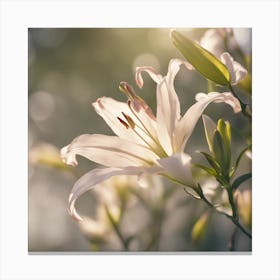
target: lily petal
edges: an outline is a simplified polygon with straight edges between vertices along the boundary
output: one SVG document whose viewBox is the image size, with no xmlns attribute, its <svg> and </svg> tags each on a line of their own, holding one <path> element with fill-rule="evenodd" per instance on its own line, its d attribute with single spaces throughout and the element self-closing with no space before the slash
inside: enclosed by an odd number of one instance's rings
<svg viewBox="0 0 280 280">
<path fill-rule="evenodd" d="M 96 102 L 92 103 L 93 106 L 95 110 L 105 121 L 115 134 L 121 137 L 128 139 L 135 139 L 133 133 L 129 130 L 122 124 L 120 122 L 117 118 L 117 116 L 122 116 L 122 112 L 126 114 L 129 114 L 129 109 L 127 103 L 117 101 L 112 98 L 106 97 L 101 97 L 103 98 L 98 98 Z"/>
<path fill-rule="evenodd" d="M 141 87 L 142 89 L 144 82 L 142 76 L 142 72 L 144 72 L 148 73 L 153 80 L 158 84 L 162 79 L 162 75 L 158 74 L 153 67 L 148 66 L 145 66 L 141 67 L 136 67 L 136 71 L 135 76 L 136 83 L 140 89 Z"/>
<path fill-rule="evenodd" d="M 161 89 L 163 97 L 165 95 L 169 96 L 167 101 L 170 108 L 171 113 L 170 117 L 174 120 L 172 121 L 175 122 L 175 120 L 179 120 L 180 116 L 180 103 L 174 87 L 174 81 L 177 74 L 180 69 L 180 67 L 183 63 L 187 69 L 193 69 L 192 65 L 190 64 L 186 61 L 179 59 L 171 59 L 168 68 L 168 72 L 166 76 L 164 78 L 166 82 L 167 83 L 159 83 L 163 86 L 162 87 Z"/>
<path fill-rule="evenodd" d="M 158 133 L 158 137 L 162 145 L 166 151 L 169 156 L 174 152 L 173 145 L 173 137 L 175 129 L 180 118 L 180 103 L 174 87 L 174 81 L 177 74 L 182 64 L 186 66 L 187 68 L 192 67 L 189 63 L 183 60 L 179 59 L 172 59 L 169 64 L 168 72 L 162 81 L 158 84 L 157 89 L 157 111 Z"/>
<path fill-rule="evenodd" d="M 68 209 L 72 217 L 79 221 L 83 220 L 76 210 L 75 205 L 76 200 L 83 194 L 87 191 L 94 187 L 96 185 L 114 176 L 121 175 L 136 175 L 143 171 L 143 168 L 127 167 L 122 169 L 118 168 L 112 168 L 94 169 L 84 175 L 75 183 L 69 196 L 69 202 Z"/>
<path fill-rule="evenodd" d="M 235 113 L 241 112 L 241 107 L 239 101 L 229 92 L 221 93 L 215 92 L 211 92 L 207 94 L 203 93 L 197 93 L 196 98 L 197 102 L 189 108 L 178 124 L 175 131 L 175 149 L 178 151 L 183 151 L 185 144 L 191 135 L 196 124 L 206 107 L 212 102 L 217 103 L 223 102 L 229 104 L 233 109 Z"/>
<path fill-rule="evenodd" d="M 247 73 L 247 71 L 241 64 L 234 60 L 230 54 L 226 52 L 222 54 L 220 58 L 223 63 L 225 64 L 229 71 L 231 76 L 231 84 L 233 85 L 237 84 L 246 77 Z"/>
<path fill-rule="evenodd" d="M 217 103 L 226 103 L 231 106 L 235 114 L 241 112 L 241 107 L 240 103 L 237 98 L 234 97 L 231 92 L 225 92 L 221 93 L 217 92 L 211 92 L 207 94 L 205 93 L 200 93 L 196 94 L 195 98 L 197 102 L 207 102 L 209 101 L 206 106 L 210 103 L 212 102 Z"/>
<path fill-rule="evenodd" d="M 156 137 L 156 125 L 155 120 L 148 115 L 144 110 L 140 109 L 138 112 L 130 108 L 127 103 L 117 101 L 112 98 L 106 97 L 102 97 L 92 104 L 95 110 L 105 121 L 115 134 L 122 138 L 132 142 L 140 144 L 144 144 L 148 142 L 152 145 L 151 140 L 145 133 L 138 128 L 145 126 L 149 131 L 153 137 Z M 133 130 L 128 128 L 125 124 L 125 122 L 121 122 L 118 118 L 124 118 L 124 114 L 125 115 L 129 116 L 132 121 L 136 124 L 135 130 L 142 136 L 142 140 Z"/>
<path fill-rule="evenodd" d="M 116 136 L 112 136 L 93 134 L 84 134 L 74 139 L 71 144 L 65 147 L 61 151 L 61 156 L 65 163 L 73 165 L 77 165 L 76 154 L 80 155 L 85 157 L 97 163 L 101 164 L 105 166 L 117 167 L 134 166 L 146 166 L 151 164 L 151 162 L 155 162 L 158 158 L 153 152 L 144 146 L 134 143 L 128 141 Z"/>
<path fill-rule="evenodd" d="M 191 186 L 193 183 L 193 179 L 191 169 L 191 161 L 192 159 L 190 155 L 183 153 L 178 153 L 168 157 L 158 160 L 159 165 L 163 168 L 163 174 L 172 180 L 173 180 L 184 185 Z"/>
<path fill-rule="evenodd" d="M 200 41 L 200 45 L 212 53 L 217 57 L 219 57 L 222 52 L 223 54 L 224 50 L 224 39 L 220 32 L 216 29 L 208 29 L 204 34 Z"/>
</svg>

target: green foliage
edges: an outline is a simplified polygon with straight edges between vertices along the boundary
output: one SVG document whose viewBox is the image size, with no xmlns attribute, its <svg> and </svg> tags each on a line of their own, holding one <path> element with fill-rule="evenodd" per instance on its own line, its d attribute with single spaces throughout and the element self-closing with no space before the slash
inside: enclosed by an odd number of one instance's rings
<svg viewBox="0 0 280 280">
<path fill-rule="evenodd" d="M 211 166 L 213 167 L 217 174 L 219 174 L 219 173 L 221 169 L 221 167 L 218 161 L 211 155 L 205 152 L 200 152 L 206 159 Z"/>
<path fill-rule="evenodd" d="M 252 177 L 252 173 L 250 172 L 251 173 L 247 173 L 242 175 L 235 179 L 233 183 L 232 184 L 232 189 L 236 190 L 241 184 Z"/>
<path fill-rule="evenodd" d="M 231 128 L 230 123 L 220 119 L 219 120 L 216 127 L 213 125 L 214 123 L 209 117 L 205 116 L 204 119 L 204 124 L 206 136 L 208 144 L 210 150 L 210 154 L 205 152 L 200 152 L 206 159 L 212 168 L 201 165 L 197 166 L 207 172 L 210 175 L 215 177 L 217 181 L 221 183 L 223 186 L 227 186 L 229 183 L 231 175 Z"/>
<path fill-rule="evenodd" d="M 236 160 L 234 167 L 233 167 L 231 172 L 230 175 L 232 177 L 237 169 L 239 165 L 240 161 L 245 153 L 246 153 L 246 151 L 251 149 L 252 145 L 250 145 L 248 146 L 241 151 Z"/>
<path fill-rule="evenodd" d="M 194 164 L 194 166 L 203 170 L 210 175 L 216 177 L 217 175 L 217 173 L 215 169 L 213 168 L 208 167 L 200 164 Z"/>
</svg>

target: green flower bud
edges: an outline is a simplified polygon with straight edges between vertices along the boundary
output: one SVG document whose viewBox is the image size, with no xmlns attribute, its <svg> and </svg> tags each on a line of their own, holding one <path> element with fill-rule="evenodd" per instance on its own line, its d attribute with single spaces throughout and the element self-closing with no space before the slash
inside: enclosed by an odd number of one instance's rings
<svg viewBox="0 0 280 280">
<path fill-rule="evenodd" d="M 176 31 L 172 31 L 171 36 L 174 45 L 178 49 L 191 65 L 207 79 L 219 85 L 226 86 L 230 85 L 230 81 L 231 79 L 230 74 L 226 66 L 218 59 L 211 53 L 205 49 L 197 43 L 184 36 Z"/>
<path fill-rule="evenodd" d="M 213 153 L 215 158 L 216 158 L 219 163 L 221 167 L 222 175 L 227 176 L 229 175 L 229 171 L 231 163 L 231 127 L 229 122 L 225 122 L 224 120 L 220 119 L 217 124 L 217 129 L 214 134 L 213 139 Z"/>
<path fill-rule="evenodd" d="M 245 225 L 249 228 L 253 227 L 252 226 L 252 194 L 251 190 L 245 190 L 243 191 L 236 191 L 235 196 L 236 201 L 237 199 L 238 210 L 240 218 Z"/>
<path fill-rule="evenodd" d="M 193 241 L 196 242 L 200 241 L 205 235 L 208 223 L 208 216 L 209 216 L 208 212 L 206 212 L 197 220 L 192 229 L 191 236 Z"/>
</svg>

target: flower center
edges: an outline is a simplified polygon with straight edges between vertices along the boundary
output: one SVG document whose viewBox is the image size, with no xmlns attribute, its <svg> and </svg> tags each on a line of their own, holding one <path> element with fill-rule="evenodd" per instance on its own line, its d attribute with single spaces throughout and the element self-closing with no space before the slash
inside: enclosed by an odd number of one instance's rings
<svg viewBox="0 0 280 280">
<path fill-rule="evenodd" d="M 146 103 L 146 102 L 137 95 L 134 90 L 129 84 L 125 82 L 120 82 L 119 88 L 128 98 L 127 103 L 132 115 L 135 118 L 135 122 L 129 115 L 122 112 L 122 117 L 117 116 L 117 118 L 123 126 L 124 125 L 128 130 L 130 128 L 147 146 L 151 150 L 157 155 L 161 158 L 169 156 L 164 150 L 156 136 L 154 136 L 152 132 L 148 129 L 149 125 L 145 125 L 145 118 L 148 119 L 148 122 L 155 122 L 156 119 L 150 107 Z M 141 119 L 141 115 L 144 119 L 144 120 Z"/>
</svg>

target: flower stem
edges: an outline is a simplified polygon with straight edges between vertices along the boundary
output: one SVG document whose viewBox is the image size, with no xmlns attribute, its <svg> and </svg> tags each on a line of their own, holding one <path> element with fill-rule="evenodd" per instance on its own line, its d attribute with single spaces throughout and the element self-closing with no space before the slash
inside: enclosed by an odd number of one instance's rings
<svg viewBox="0 0 280 280">
<path fill-rule="evenodd" d="M 232 210 L 232 218 L 237 221 L 239 220 L 237 209 L 235 204 L 233 196 L 232 189 L 231 187 L 227 187 L 226 189 L 228 194 L 229 202 L 231 206 Z"/>
<path fill-rule="evenodd" d="M 239 223 L 239 221 L 232 219 L 231 219 L 234 224 L 246 235 L 251 239 L 252 239 L 252 235 Z"/>
<path fill-rule="evenodd" d="M 122 234 L 118 225 L 115 220 L 112 216 L 109 210 L 106 205 L 105 209 L 110 222 L 112 226 L 115 231 L 116 234 L 121 242 L 123 246 L 126 251 L 129 251 L 128 243 L 127 241 Z"/>
<path fill-rule="evenodd" d="M 236 98 L 237 98 L 240 103 L 241 107 L 241 108 L 243 115 L 250 119 L 252 118 L 251 112 L 249 112 L 248 108 L 249 110 L 249 108 L 247 104 L 243 103 L 239 97 L 238 97 L 233 88 L 230 84 L 229 86 L 229 89 L 234 96 Z"/>
<path fill-rule="evenodd" d="M 227 214 L 223 212 L 218 210 L 205 196 L 199 184 L 198 186 L 198 193 L 200 197 L 207 205 L 218 213 L 223 215 L 225 216 L 233 222 L 243 233 L 251 239 L 252 237 L 252 236 L 239 222 L 238 218 L 237 209 L 236 209 L 232 194 L 231 190 L 230 189 L 231 195 L 228 196 L 230 196 L 233 198 L 229 198 L 230 201 L 232 199 L 233 204 L 231 204 L 233 215 L 232 216 Z"/>
</svg>

